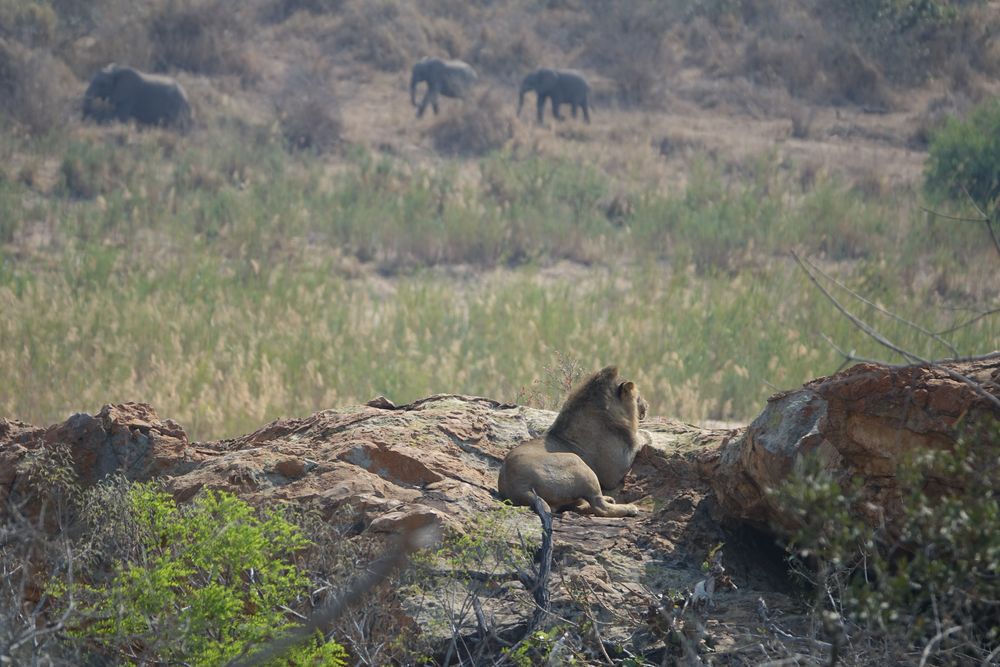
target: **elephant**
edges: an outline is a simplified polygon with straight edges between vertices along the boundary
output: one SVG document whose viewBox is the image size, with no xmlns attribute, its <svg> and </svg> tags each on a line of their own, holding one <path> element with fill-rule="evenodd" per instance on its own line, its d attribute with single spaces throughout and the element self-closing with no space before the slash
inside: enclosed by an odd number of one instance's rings
<svg viewBox="0 0 1000 667">
<path fill-rule="evenodd" d="M 537 98 L 537 117 L 540 124 L 543 120 L 543 113 L 546 99 L 551 99 L 552 115 L 558 120 L 562 120 L 558 106 L 569 103 L 572 107 L 572 115 L 576 119 L 578 107 L 582 108 L 584 120 L 590 122 L 589 107 L 590 86 L 582 74 L 576 71 L 541 68 L 530 73 L 523 79 L 520 88 L 517 112 L 519 117 L 523 106 L 525 94 L 529 91 L 535 91 Z"/>
<path fill-rule="evenodd" d="M 84 95 L 83 116 L 101 122 L 115 120 L 123 122 L 133 119 L 139 124 L 170 126 L 186 129 L 192 121 L 193 113 L 187 95 L 179 83 L 168 77 L 143 73 L 133 68 L 121 66 L 112 63 L 99 71 L 93 78 Z"/>
<path fill-rule="evenodd" d="M 425 57 L 414 65 L 412 69 L 410 88 L 411 103 L 418 108 L 416 117 L 421 118 L 429 103 L 436 115 L 439 111 L 438 100 L 439 95 L 454 98 L 463 98 L 478 79 L 477 73 L 471 66 L 461 60 L 447 60 Z M 421 82 L 427 82 L 427 90 L 419 106 L 416 100 L 416 87 Z"/>
</svg>

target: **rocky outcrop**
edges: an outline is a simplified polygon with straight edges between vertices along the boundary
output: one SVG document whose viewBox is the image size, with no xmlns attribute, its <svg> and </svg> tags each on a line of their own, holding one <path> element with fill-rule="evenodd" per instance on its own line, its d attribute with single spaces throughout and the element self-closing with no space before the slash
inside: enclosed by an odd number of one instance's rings
<svg viewBox="0 0 1000 667">
<path fill-rule="evenodd" d="M 348 509 L 357 531 L 367 535 L 393 532 L 403 522 L 434 516 L 444 527 L 461 532 L 483 513 L 501 507 L 496 492 L 497 471 L 506 452 L 520 442 L 543 433 L 556 413 L 469 396 L 439 395 L 398 407 L 381 398 L 366 405 L 323 411 L 305 418 L 277 420 L 244 437 L 217 442 L 190 442 L 181 427 L 158 416 L 148 404 L 107 405 L 95 416 L 80 414 L 50 428 L 37 428 L 18 422 L 0 420 L 0 459 L 4 495 L 16 491 L 18 463 L 33 451 L 59 444 L 68 446 L 81 480 L 88 484 L 117 469 L 135 481 L 159 476 L 179 501 L 191 498 L 202 488 L 225 489 L 254 504 L 279 502 L 308 504 L 330 518 Z M 636 519 L 605 519 L 566 513 L 554 520 L 555 555 L 560 578 L 584 577 L 606 609 L 645 609 L 651 591 L 689 589 L 703 576 L 698 568 L 706 551 L 724 538 L 704 507 L 710 487 L 697 475 L 696 453 L 714 449 L 735 432 L 707 430 L 668 420 L 651 420 L 642 424 L 650 439 L 624 484 L 621 501 L 637 502 L 646 510 Z M 503 612 L 512 594 L 491 599 L 484 611 L 492 617 L 521 623 L 525 617 Z M 538 519 L 525 508 L 515 511 L 517 526 L 525 536 L 538 535 Z M 552 593 L 557 606 L 569 593 Z"/>
<path fill-rule="evenodd" d="M 702 474 L 711 484 L 722 515 L 767 529 L 794 530 L 794 520 L 766 490 L 778 488 L 804 455 L 816 455 L 843 486 L 851 479 L 861 481 L 861 499 L 856 510 L 873 525 L 897 526 L 900 512 L 900 489 L 897 472 L 915 452 L 925 449 L 953 449 L 961 428 L 972 435 L 973 446 L 997 446 L 1000 435 L 1000 353 L 978 361 L 897 367 L 863 363 L 835 375 L 814 380 L 798 390 L 776 394 L 745 432 L 702 458 Z M 937 485 L 949 480 L 932 480 Z"/>
<path fill-rule="evenodd" d="M 793 605 L 783 594 L 782 555 L 755 531 L 740 532 L 740 523 L 780 532 L 793 526 L 766 489 L 779 486 L 802 456 L 815 451 L 839 479 L 861 478 L 870 519 L 892 521 L 898 502 L 897 467 L 919 447 L 951 448 L 958 423 L 996 428 L 1000 412 L 982 392 L 998 396 L 1000 355 L 986 361 L 938 367 L 893 368 L 866 363 L 771 398 L 763 413 L 746 429 L 712 430 L 655 418 L 641 424 L 649 443 L 639 454 L 618 498 L 641 506 L 641 516 L 621 520 L 565 513 L 554 518 L 553 604 L 561 614 L 572 614 L 574 596 L 585 590 L 590 612 L 602 625 L 605 639 L 618 641 L 633 635 L 642 611 L 659 592 L 692 589 L 704 576 L 699 568 L 710 548 L 725 541 L 726 571 L 740 590 L 723 594 L 711 613 L 732 637 L 759 624 L 758 599 L 763 594 L 772 610 Z M 367 536 L 391 533 L 403 524 L 433 520 L 456 534 L 469 529 L 483 515 L 500 508 L 495 479 L 503 456 L 518 443 L 543 433 L 556 413 L 469 396 L 437 395 L 398 407 L 382 397 L 365 405 L 322 411 L 305 418 L 277 420 L 248 435 L 218 442 L 190 442 L 182 428 L 144 404 L 107 405 L 95 416 L 80 414 L 47 429 L 0 419 L 0 499 L 17 493 L 19 464 L 29 453 L 60 444 L 67 447 L 82 482 L 91 483 L 116 470 L 137 481 L 159 476 L 179 500 L 187 500 L 205 488 L 228 490 L 255 504 L 278 502 L 308 504 L 328 518 L 350 513 L 351 535 Z M 525 620 L 524 593 L 513 571 L 499 574 L 504 583 L 483 600 L 483 611 L 499 635 Z M 519 508 L 510 519 L 522 535 L 538 535 L 537 517 Z M 421 622 L 422 611 L 411 614 L 425 630 L 435 624 Z M 978 391 L 959 378 L 973 379 Z"/>
<path fill-rule="evenodd" d="M 196 451 L 189 446 L 187 435 L 177 423 L 169 419 L 161 420 L 150 406 L 138 402 L 117 405 L 105 405 L 95 417 L 85 413 L 75 414 L 62 423 L 45 428 L 35 427 L 16 420 L 0 419 L 0 501 L 5 501 L 9 492 L 15 487 L 18 464 L 31 450 L 58 445 L 66 447 L 81 483 L 90 485 L 119 470 L 132 479 L 148 479 L 155 476 L 180 473 L 196 465 Z"/>
</svg>

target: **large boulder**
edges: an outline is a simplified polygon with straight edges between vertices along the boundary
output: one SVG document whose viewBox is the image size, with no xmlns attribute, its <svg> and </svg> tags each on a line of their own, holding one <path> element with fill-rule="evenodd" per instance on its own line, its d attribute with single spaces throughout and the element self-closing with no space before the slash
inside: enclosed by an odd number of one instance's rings
<svg viewBox="0 0 1000 667">
<path fill-rule="evenodd" d="M 141 402 L 103 406 L 97 415 L 76 413 L 63 422 L 46 428 L 36 427 L 19 421 L 0 418 L 0 503 L 5 502 L 9 493 L 16 487 L 19 464 L 29 452 L 44 448 L 63 447 L 67 450 L 80 482 L 87 486 L 118 470 L 132 479 L 144 479 L 167 474 L 177 474 L 196 465 L 197 451 L 191 447 L 184 429 L 171 419 L 161 420 L 152 407 Z"/>
<path fill-rule="evenodd" d="M 779 488 L 803 457 L 814 454 L 844 487 L 851 481 L 861 483 L 857 512 L 873 525 L 897 526 L 900 518 L 901 489 L 897 473 L 910 457 L 923 449 L 952 450 L 961 431 L 975 435 L 972 446 L 997 447 L 1000 419 L 1000 353 L 975 361 L 897 367 L 862 362 L 840 373 L 811 381 L 800 389 L 773 395 L 764 410 L 741 435 L 702 457 L 701 473 L 710 482 L 722 516 L 779 533 L 794 530 L 797 522 L 768 490 Z M 948 480 L 934 479 L 927 484 L 948 484 Z"/>
</svg>

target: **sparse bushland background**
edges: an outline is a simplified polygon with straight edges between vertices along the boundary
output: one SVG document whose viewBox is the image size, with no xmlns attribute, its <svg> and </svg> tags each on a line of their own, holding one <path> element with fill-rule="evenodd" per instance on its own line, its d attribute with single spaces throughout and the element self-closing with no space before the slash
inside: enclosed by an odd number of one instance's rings
<svg viewBox="0 0 1000 667">
<path fill-rule="evenodd" d="M 865 357 L 883 354 L 822 300 L 787 255 L 794 249 L 872 301 L 932 331 L 945 331 L 998 305 L 997 259 L 982 226 L 928 216 L 921 205 L 969 218 L 976 212 L 928 169 L 929 201 L 924 196 L 924 165 L 937 132 L 963 140 L 946 119 L 963 117 L 998 91 L 1000 10 L 995 2 L 857 0 L 847 3 L 763 0 L 637 3 L 296 0 L 180 0 L 0 3 L 0 415 L 46 424 L 113 401 L 144 400 L 181 422 L 195 438 L 218 438 L 248 431 L 269 419 L 364 401 L 379 393 L 399 402 L 441 391 L 553 403 L 559 396 L 543 387 L 545 368 L 565 357 L 588 369 L 614 362 L 640 384 L 653 413 L 688 420 L 747 421 L 771 393 L 834 370 L 842 359 L 824 337 Z M 190 134 L 81 123 L 78 103 L 93 71 L 111 61 L 174 75 L 185 85 L 198 117 Z M 536 127 L 531 112 L 515 118 L 516 84 L 525 71 L 542 64 L 582 69 L 594 86 L 593 125 L 569 121 Z M 427 53 L 464 58 L 481 72 L 481 88 L 466 102 L 442 99 L 442 115 L 417 121 L 407 99 L 408 65 Z M 960 354 L 996 349 L 1000 325 L 993 315 L 946 335 Z M 883 321 L 888 337 L 926 357 L 951 356 L 951 350 L 894 321 Z M 946 139 L 935 165 L 952 159 Z"/>
</svg>

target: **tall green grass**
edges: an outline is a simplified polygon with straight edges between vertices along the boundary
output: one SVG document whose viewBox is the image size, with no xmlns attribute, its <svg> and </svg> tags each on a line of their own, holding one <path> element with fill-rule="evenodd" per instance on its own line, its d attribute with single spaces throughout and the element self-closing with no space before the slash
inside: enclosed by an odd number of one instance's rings
<svg viewBox="0 0 1000 667">
<path fill-rule="evenodd" d="M 308 155 L 289 156 L 268 134 L 224 128 L 181 140 L 166 133 L 113 130 L 47 141 L 45 159 L 59 160 L 59 183 L 42 193 L 15 179 L 0 180 L 4 237 L 0 265 L 0 414 L 45 424 L 111 401 L 144 400 L 184 424 L 196 438 L 216 438 L 245 432 L 270 419 L 356 403 L 381 393 L 400 403 L 435 392 L 460 392 L 513 400 L 538 379 L 559 352 L 590 368 L 613 362 L 638 381 L 655 414 L 690 420 L 747 420 L 756 414 L 770 393 L 835 370 L 841 361 L 824 336 L 861 356 L 888 357 L 827 304 L 786 253 L 794 247 L 869 297 L 932 330 L 949 326 L 994 299 L 1000 285 L 980 229 L 928 221 L 907 192 L 892 200 L 869 201 L 830 181 L 803 192 L 796 178 L 765 155 L 739 177 L 705 159 L 694 166 L 687 191 L 673 196 L 630 182 L 635 209 L 622 225 L 606 220 L 602 205 L 610 190 L 608 177 L 587 166 L 533 156 L 494 155 L 475 162 L 422 167 L 357 151 L 335 169 Z M 1000 320 L 988 317 L 949 336 L 965 354 L 998 348 Z M 889 338 L 931 358 L 949 352 L 898 323 L 878 320 Z M 3 150 L 24 156 L 34 145 L 6 145 Z"/>
</svg>

